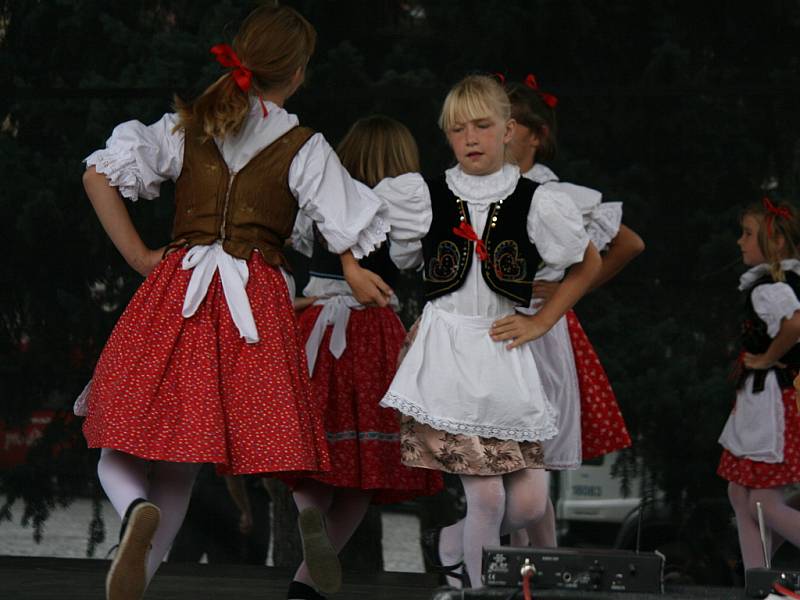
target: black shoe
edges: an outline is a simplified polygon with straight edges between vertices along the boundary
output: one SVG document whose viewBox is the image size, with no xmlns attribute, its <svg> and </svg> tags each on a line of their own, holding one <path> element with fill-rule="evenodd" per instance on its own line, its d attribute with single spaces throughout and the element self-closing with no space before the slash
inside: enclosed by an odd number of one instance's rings
<svg viewBox="0 0 800 600">
<path fill-rule="evenodd" d="M 141 600 L 147 584 L 146 579 L 147 556 L 150 550 L 152 539 L 159 524 L 160 514 L 158 507 L 142 498 L 133 501 L 126 511 L 122 524 L 120 535 L 120 542 L 106 578 L 106 600 Z"/>
<path fill-rule="evenodd" d="M 444 585 L 448 584 L 447 577 L 451 577 L 460 581 L 464 587 L 469 587 L 469 579 L 465 571 L 463 560 L 453 565 L 443 565 L 439 552 L 440 537 L 442 528 L 439 528 L 434 528 L 423 531 L 421 537 L 421 544 L 425 561 L 432 571 L 440 574 L 440 582 Z"/>
<path fill-rule="evenodd" d="M 288 600 L 326 600 L 326 597 L 320 594 L 310 586 L 298 581 L 292 581 L 289 586 L 287 596 Z"/>
<path fill-rule="evenodd" d="M 318 509 L 310 507 L 302 510 L 298 516 L 298 520 L 304 559 L 310 576 L 317 588 L 323 592 L 332 594 L 340 590 L 342 577 L 338 555 L 328 537 L 325 527 L 324 518 Z"/>
</svg>

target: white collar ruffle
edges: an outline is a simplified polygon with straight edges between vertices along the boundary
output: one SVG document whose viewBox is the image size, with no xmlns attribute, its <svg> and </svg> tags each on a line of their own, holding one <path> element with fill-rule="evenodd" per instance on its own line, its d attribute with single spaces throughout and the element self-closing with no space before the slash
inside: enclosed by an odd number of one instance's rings
<svg viewBox="0 0 800 600">
<path fill-rule="evenodd" d="M 236 135 L 228 135 L 223 140 L 215 140 L 225 160 L 232 172 L 238 172 L 259 152 L 299 123 L 297 116 L 288 112 L 284 109 L 270 101 L 264 101 L 268 111 L 268 116 L 264 118 L 258 97 L 250 96 L 250 111 L 244 124 Z"/>
<path fill-rule="evenodd" d="M 535 163 L 532 168 L 525 172 L 522 176 L 540 184 L 559 181 L 558 176 L 548 167 L 539 163 Z"/>
<path fill-rule="evenodd" d="M 740 276 L 739 290 L 742 291 L 749 289 L 757 281 L 770 272 L 770 267 L 768 263 L 762 263 L 750 269 Z M 800 260 L 794 259 L 786 259 L 781 261 L 780 265 L 782 271 L 791 271 L 800 276 Z"/>
<path fill-rule="evenodd" d="M 502 169 L 488 175 L 471 175 L 464 172 L 458 164 L 445 172 L 446 183 L 451 192 L 468 203 L 481 204 L 489 204 L 505 198 L 513 192 L 521 175 L 517 166 L 505 162 Z"/>
</svg>

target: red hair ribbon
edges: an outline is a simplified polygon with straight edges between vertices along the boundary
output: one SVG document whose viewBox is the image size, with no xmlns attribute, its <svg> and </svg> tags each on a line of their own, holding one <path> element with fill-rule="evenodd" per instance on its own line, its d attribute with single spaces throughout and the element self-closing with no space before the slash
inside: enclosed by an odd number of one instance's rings
<svg viewBox="0 0 800 600">
<path fill-rule="evenodd" d="M 479 260 L 483 261 L 488 258 L 488 252 L 484 241 L 478 237 L 472 226 L 462 220 L 459 226 L 452 229 L 454 234 L 462 238 L 475 242 L 476 246 L 475 250 Z"/>
<path fill-rule="evenodd" d="M 766 225 L 768 237 L 772 237 L 772 224 L 775 216 L 781 217 L 788 220 L 791 220 L 792 214 L 788 208 L 784 207 L 779 207 L 772 203 L 769 198 L 765 196 L 762 200 L 762 204 L 767 211 Z"/>
<path fill-rule="evenodd" d="M 505 85 L 506 78 L 503 74 L 499 72 L 495 72 L 494 74 L 493 72 L 493 76 L 498 79 L 498 80 L 501 85 Z"/>
<path fill-rule="evenodd" d="M 235 52 L 231 46 L 223 43 L 215 45 L 210 49 L 211 53 L 215 55 L 218 62 L 223 66 L 232 69 L 232 76 L 236 84 L 243 92 L 248 93 L 250 89 L 252 81 L 252 71 L 243 65 Z M 268 115 L 268 110 L 261 95 L 258 95 L 262 110 L 262 115 L 265 119 Z"/>
<path fill-rule="evenodd" d="M 524 80 L 524 84 L 539 95 L 543 102 L 553 110 L 558 105 L 558 98 L 551 94 L 541 90 L 537 81 L 533 74 L 528 74 Z"/>
</svg>

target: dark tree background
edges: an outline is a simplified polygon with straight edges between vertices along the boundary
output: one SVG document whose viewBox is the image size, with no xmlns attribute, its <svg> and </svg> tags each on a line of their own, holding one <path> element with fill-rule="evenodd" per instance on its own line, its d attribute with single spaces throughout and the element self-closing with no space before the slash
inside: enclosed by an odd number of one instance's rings
<svg viewBox="0 0 800 600">
<path fill-rule="evenodd" d="M 645 239 L 648 249 L 619 278 L 578 305 L 579 314 L 610 375 L 636 442 L 617 467 L 626 474 L 642 465 L 676 511 L 724 493 L 723 482 L 714 475 L 719 449 L 716 440 L 733 399 L 725 374 L 733 348 L 737 311 L 736 279 L 742 270 L 735 242 L 740 208 L 769 191 L 796 200 L 800 167 L 800 45 L 800 3 L 788 0 L 745 2 L 537 0 L 503 1 L 300 0 L 291 2 L 318 27 L 319 43 L 306 86 L 287 107 L 335 143 L 356 118 L 379 111 L 407 123 L 419 141 L 425 174 L 436 174 L 452 162 L 435 120 L 446 89 L 469 71 L 500 71 L 513 80 L 534 72 L 544 88 L 559 96 L 560 155 L 552 166 L 562 179 L 601 189 L 609 200 L 624 200 L 624 221 Z M 0 263 L 0 417 L 9 425 L 23 423 L 32 411 L 46 406 L 64 415 L 31 452 L 27 464 L 0 474 L 0 493 L 8 497 L 0 518 L 18 501 L 24 518 L 40 525 L 56 502 L 67 503 L 93 483 L 96 454 L 85 449 L 77 420 L 67 418 L 72 400 L 88 379 L 100 348 L 140 278 L 125 265 L 100 228 L 81 187 L 82 158 L 102 145 L 116 123 L 133 118 L 149 123 L 170 109 L 172 92 L 191 97 L 222 73 L 207 48 L 229 39 L 254 2 L 226 0 L 144 0 L 140 2 L 102 2 L 98 0 L 0 0 L 0 215 L 7 258 Z M 168 240 L 173 190 L 165 184 L 161 200 L 132 204 L 131 211 L 145 238 L 155 246 Z M 420 310 L 411 279 L 405 280 L 406 320 Z"/>
</svg>

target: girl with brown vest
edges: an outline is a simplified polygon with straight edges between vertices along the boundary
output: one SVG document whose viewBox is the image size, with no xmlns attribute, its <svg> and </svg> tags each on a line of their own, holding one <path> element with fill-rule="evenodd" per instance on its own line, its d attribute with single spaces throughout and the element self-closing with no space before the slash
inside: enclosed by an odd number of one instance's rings
<svg viewBox="0 0 800 600">
<path fill-rule="evenodd" d="M 304 127 L 282 105 L 300 86 L 317 37 L 313 27 L 291 7 L 262 7 L 249 14 L 231 46 L 221 44 L 210 49 L 228 71 L 192 103 L 177 102 L 178 110 L 147 126 L 134 120 L 117 126 L 105 147 L 86 158 L 85 187 L 102 225 L 127 262 L 146 278 L 118 322 L 100 358 L 86 398 L 85 436 L 90 447 L 102 448 L 97 474 L 110 500 L 124 520 L 120 546 L 107 576 L 106 591 L 109 600 L 139 600 L 163 559 L 183 519 L 199 464 L 213 462 L 226 473 L 317 472 L 330 469 L 324 427 L 310 400 L 308 376 L 291 301 L 293 286 L 282 251 L 299 211 L 314 221 L 330 250 L 340 255 L 344 275 L 359 303 L 385 306 L 392 291 L 379 277 L 361 268 L 356 261 L 381 244 L 389 227 L 382 218 L 383 204 L 368 188 L 357 187 L 323 137 Z M 121 199 L 156 198 L 162 181 L 175 180 L 176 210 L 172 242 L 164 249 L 147 249 L 133 225 Z M 319 513 L 305 516 L 307 538 L 324 542 L 324 527 Z"/>
</svg>

